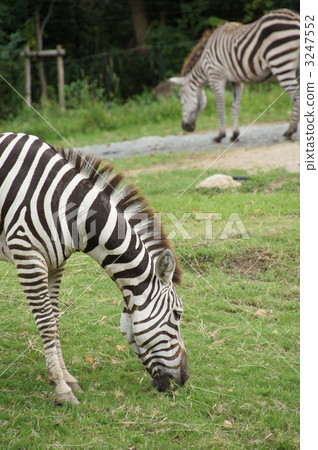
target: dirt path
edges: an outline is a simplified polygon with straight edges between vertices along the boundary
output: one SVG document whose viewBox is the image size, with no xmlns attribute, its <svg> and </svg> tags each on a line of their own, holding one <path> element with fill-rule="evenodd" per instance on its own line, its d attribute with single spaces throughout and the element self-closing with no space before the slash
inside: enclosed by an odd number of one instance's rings
<svg viewBox="0 0 318 450">
<path fill-rule="evenodd" d="M 93 145 L 77 149 L 84 154 L 93 154 L 100 158 L 108 160 L 121 159 L 138 155 L 187 152 L 190 156 L 185 156 L 183 160 L 175 163 L 157 165 L 155 168 L 141 169 L 145 172 L 161 170 L 171 170 L 175 168 L 195 168 L 206 169 L 213 163 L 213 168 L 228 169 L 244 169 L 250 172 L 257 169 L 268 170 L 272 168 L 282 167 L 291 172 L 299 172 L 299 133 L 294 136 L 295 142 L 287 142 L 282 135 L 286 128 L 286 124 L 272 124 L 268 125 L 254 125 L 250 127 L 242 127 L 239 143 L 231 143 L 228 136 L 221 144 L 217 144 L 212 140 L 218 132 L 201 133 L 162 137 L 154 136 L 145 137 L 132 141 L 125 141 L 102 145 Z M 125 173 L 133 174 L 139 172 L 129 170 Z"/>
<path fill-rule="evenodd" d="M 225 153 L 219 152 L 215 152 L 211 154 L 192 154 L 184 158 L 182 162 L 179 161 L 175 163 L 161 164 L 151 168 L 146 168 L 135 170 L 125 170 L 125 173 L 131 175 L 138 175 L 140 172 L 145 173 L 149 173 L 164 170 L 169 170 L 187 168 L 198 168 L 203 170 L 209 167 L 221 169 L 246 169 L 248 173 L 252 173 L 260 169 L 264 171 L 277 168 L 283 168 L 287 171 L 292 172 L 299 172 L 300 168 L 299 159 L 299 142 L 292 143 L 285 143 L 262 147 L 257 147 L 252 149 L 248 148 L 244 148 L 228 149 Z"/>
</svg>

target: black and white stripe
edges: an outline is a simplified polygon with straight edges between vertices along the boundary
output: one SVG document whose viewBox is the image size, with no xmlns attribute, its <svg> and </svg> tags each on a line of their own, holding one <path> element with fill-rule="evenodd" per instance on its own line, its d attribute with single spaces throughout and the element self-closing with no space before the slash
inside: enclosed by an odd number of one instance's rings
<svg viewBox="0 0 318 450">
<path fill-rule="evenodd" d="M 288 130 L 283 134 L 290 139 L 297 128 L 300 105 L 300 94 L 298 82 L 299 72 L 300 21 L 298 14 L 286 9 L 281 9 L 269 13 L 253 23 L 245 25 L 229 22 L 221 25 L 204 36 L 186 61 L 183 68 L 182 77 L 175 77 L 168 80 L 174 84 L 181 85 L 180 97 L 183 109 L 182 127 L 187 131 L 194 131 L 197 118 L 206 105 L 206 99 L 203 87 L 208 82 L 215 96 L 219 125 L 219 134 L 215 139 L 218 143 L 226 135 L 225 128 L 225 86 L 228 81 L 233 85 L 233 98 L 232 111 L 234 126 L 232 141 L 236 140 L 239 135 L 238 121 L 243 83 L 260 83 L 276 77 L 282 87 L 290 96 L 293 106 L 293 111 Z"/>
<path fill-rule="evenodd" d="M 78 402 L 71 389 L 80 390 L 77 380 L 67 371 L 62 355 L 58 331 L 60 319 L 58 301 L 59 289 L 66 261 L 73 252 L 79 251 L 86 252 L 103 267 L 121 289 L 124 299 L 124 308 L 121 321 L 121 330 L 152 377 L 152 384 L 162 391 L 169 387 L 169 378 L 173 378 L 181 385 L 187 380 L 187 357 L 180 333 L 181 301 L 178 297 L 172 282 L 180 280 L 180 269 L 165 237 L 158 228 L 153 215 L 142 197 L 136 196 L 137 190 L 131 186 L 121 186 L 122 174 L 111 176 L 112 168 L 108 166 L 97 172 L 100 161 L 89 158 L 84 159 L 73 151 L 59 152 L 35 136 L 4 132 L 0 137 L 0 260 L 9 261 L 15 264 L 20 282 L 30 305 L 45 348 L 48 378 L 54 384 L 59 401 Z"/>
</svg>

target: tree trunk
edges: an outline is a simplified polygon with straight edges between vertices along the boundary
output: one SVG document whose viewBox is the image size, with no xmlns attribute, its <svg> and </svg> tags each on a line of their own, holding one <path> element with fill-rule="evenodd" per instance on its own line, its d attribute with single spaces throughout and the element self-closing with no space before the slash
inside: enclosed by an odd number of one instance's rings
<svg viewBox="0 0 318 450">
<path fill-rule="evenodd" d="M 43 105 L 47 100 L 47 83 L 46 79 L 44 66 L 43 61 L 43 59 L 39 57 L 38 60 L 38 71 L 40 83 L 41 91 L 41 104 Z M 41 28 L 40 19 L 39 8 L 38 4 L 36 4 L 35 9 L 35 21 L 36 39 L 37 51 L 39 51 L 43 50 L 43 33 Z"/>
<path fill-rule="evenodd" d="M 48 12 L 41 25 L 40 18 L 39 6 L 36 2 L 35 9 L 35 21 L 36 39 L 37 51 L 43 50 L 43 36 L 45 27 L 52 13 L 53 5 L 55 0 L 51 0 Z M 48 97 L 47 84 L 44 66 L 43 59 L 38 56 L 38 71 L 40 83 L 41 91 L 41 103 L 42 105 L 46 102 Z"/>
<path fill-rule="evenodd" d="M 146 12 L 145 1 L 143 0 L 128 0 L 131 9 L 133 26 L 136 42 L 138 46 L 143 46 L 144 42 L 148 29 L 148 20 Z"/>
<path fill-rule="evenodd" d="M 159 19 L 159 23 L 161 27 L 162 26 L 166 25 L 166 20 L 167 6 L 165 2 L 163 2 L 163 4 L 161 8 Z"/>
</svg>

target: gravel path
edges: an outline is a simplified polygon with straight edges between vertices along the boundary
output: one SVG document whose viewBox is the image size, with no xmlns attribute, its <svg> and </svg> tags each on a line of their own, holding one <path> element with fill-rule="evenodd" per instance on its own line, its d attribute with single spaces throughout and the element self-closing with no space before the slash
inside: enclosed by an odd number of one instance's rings
<svg viewBox="0 0 318 450">
<path fill-rule="evenodd" d="M 163 137 L 153 136 L 145 137 L 132 141 L 123 141 L 109 144 L 85 146 L 77 149 L 84 154 L 92 154 L 103 159 L 109 160 L 126 158 L 137 155 L 154 154 L 162 152 L 169 152 L 173 153 L 182 152 L 187 152 L 191 153 L 206 150 L 219 152 L 221 150 L 225 149 L 231 145 L 231 149 L 250 148 L 269 146 L 286 143 L 286 140 L 283 135 L 287 128 L 287 124 L 253 125 L 250 128 L 242 126 L 240 141 L 232 145 L 230 141 L 231 129 L 228 130 L 228 135 L 219 145 L 212 140 L 217 134 L 216 130 L 206 133 L 195 133 L 176 136 L 169 136 Z M 294 137 L 294 141 L 299 141 L 299 132 Z"/>
</svg>

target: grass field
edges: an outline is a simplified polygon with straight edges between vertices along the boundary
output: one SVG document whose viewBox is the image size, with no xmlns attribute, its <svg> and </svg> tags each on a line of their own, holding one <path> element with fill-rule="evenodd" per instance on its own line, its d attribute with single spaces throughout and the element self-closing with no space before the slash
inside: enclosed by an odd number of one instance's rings
<svg viewBox="0 0 318 450">
<path fill-rule="evenodd" d="M 78 253 L 70 259 L 62 284 L 61 310 L 65 312 L 61 324 L 61 337 L 65 360 L 71 373 L 77 377 L 84 391 L 78 398 L 82 403 L 77 407 L 71 405 L 55 406 L 53 390 L 47 383 L 44 354 L 31 313 L 18 282 L 14 266 L 0 262 L 1 341 L 0 348 L 1 371 L 25 352 L 0 378 L 1 393 L 0 414 L 0 448 L 49 448 L 53 447 L 134 449 L 229 448 L 299 448 L 299 176 L 279 170 L 254 175 L 236 191 L 200 193 L 192 187 L 178 200 L 178 196 L 200 172 L 190 169 L 137 174 L 129 180 L 137 184 L 156 210 L 161 212 L 168 231 L 176 230 L 166 213 L 173 212 L 179 219 L 186 212 L 190 214 L 184 226 L 192 239 L 183 239 L 178 232 L 173 240 L 183 271 L 183 283 L 177 290 L 184 303 L 182 334 L 187 349 L 190 377 L 185 387 L 160 393 L 151 388 L 149 377 L 119 332 L 119 323 L 122 306 L 121 294 L 115 285 L 89 257 Z M 220 239 L 231 213 L 238 213 L 250 237 L 244 240 L 240 234 L 229 233 L 229 239 Z M 194 218 L 198 212 L 221 213 L 223 218 L 213 223 L 213 240 L 205 240 L 203 220 L 199 222 Z M 149 157 L 116 162 L 116 169 L 149 166 Z M 175 162 L 183 155 L 174 155 Z"/>
</svg>

